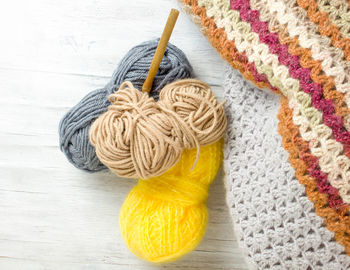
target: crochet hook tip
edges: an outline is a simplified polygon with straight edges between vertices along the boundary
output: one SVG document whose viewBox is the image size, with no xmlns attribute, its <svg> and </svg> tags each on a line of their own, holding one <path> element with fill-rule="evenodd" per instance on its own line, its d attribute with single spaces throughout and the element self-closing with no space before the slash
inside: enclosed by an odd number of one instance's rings
<svg viewBox="0 0 350 270">
<path fill-rule="evenodd" d="M 163 31 L 162 35 L 160 39 L 154 56 L 150 67 L 148 75 L 142 87 L 142 91 L 145 92 L 149 93 L 152 87 L 154 78 L 157 72 L 164 54 L 171 35 L 177 20 L 179 13 L 179 11 L 175 9 L 171 9 L 170 13 L 168 17 L 167 22 Z"/>
</svg>

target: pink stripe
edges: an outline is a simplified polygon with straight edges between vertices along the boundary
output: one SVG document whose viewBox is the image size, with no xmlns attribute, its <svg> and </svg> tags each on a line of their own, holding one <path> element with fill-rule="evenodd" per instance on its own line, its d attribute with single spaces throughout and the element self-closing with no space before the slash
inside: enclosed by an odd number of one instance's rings
<svg viewBox="0 0 350 270">
<path fill-rule="evenodd" d="M 276 92 L 279 92 L 279 90 L 275 87 L 272 86 L 268 80 L 267 76 L 264 74 L 260 74 L 257 70 L 254 62 L 249 62 L 247 56 L 243 53 L 241 54 L 235 54 L 237 55 L 232 54 L 231 56 L 237 61 L 243 64 L 245 68 L 245 70 L 249 70 L 253 76 L 255 81 L 258 82 L 263 82 L 267 84 L 270 89 Z"/>
<path fill-rule="evenodd" d="M 243 21 L 249 22 L 253 31 L 259 34 L 260 41 L 268 45 L 271 53 L 277 54 L 280 63 L 288 67 L 291 77 L 299 80 L 301 88 L 305 93 L 311 94 L 313 106 L 319 110 L 322 111 L 324 124 L 331 128 L 335 139 L 343 144 L 345 149 L 350 148 L 350 133 L 343 126 L 343 118 L 335 114 L 334 105 L 332 101 L 324 98 L 322 86 L 313 82 L 310 75 L 310 69 L 302 68 L 300 64 L 299 57 L 294 55 L 289 54 L 287 45 L 283 45 L 279 43 L 278 34 L 269 32 L 267 23 L 259 20 L 259 12 L 256 10 L 251 10 L 249 0 L 230 0 L 232 9 L 238 10 L 240 12 L 240 16 Z"/>
<path fill-rule="evenodd" d="M 301 87 L 304 92 L 312 95 L 312 102 L 315 107 L 316 108 L 323 112 L 324 123 L 328 126 L 332 128 L 333 133 L 336 140 L 344 144 L 349 144 L 350 140 L 350 135 L 347 131 L 342 131 L 343 127 L 343 119 L 335 114 L 334 106 L 332 100 L 326 100 L 323 96 L 323 90 L 321 85 L 313 82 L 310 76 L 311 71 L 306 68 L 302 68 L 299 61 L 299 57 L 294 55 L 289 54 L 287 45 L 283 45 L 279 43 L 278 34 L 269 32 L 267 23 L 259 20 L 259 12 L 256 10 L 251 10 L 249 0 L 230 0 L 232 9 L 238 10 L 243 21 L 249 22 L 253 31 L 259 34 L 260 41 L 268 45 L 271 53 L 278 55 L 279 62 L 288 67 L 291 77 L 299 80 Z M 331 186 L 328 180 L 328 175 L 320 170 L 318 162 L 318 159 L 311 154 L 305 154 L 300 157 L 307 165 L 309 175 L 315 178 L 317 182 L 317 186 L 320 192 L 326 194 L 328 197 L 330 208 L 339 209 L 346 205 L 340 196 L 338 190 Z"/>
<path fill-rule="evenodd" d="M 318 190 L 322 193 L 327 195 L 328 197 L 328 203 L 330 207 L 336 210 L 341 209 L 347 206 L 347 205 L 342 199 L 339 194 L 338 190 L 332 186 L 331 185 L 328 180 L 328 175 L 320 170 L 317 158 L 311 154 L 310 153 L 306 154 L 300 153 L 300 159 L 304 161 L 307 165 L 307 170 L 310 176 L 314 177 L 316 179 L 317 185 Z"/>
</svg>

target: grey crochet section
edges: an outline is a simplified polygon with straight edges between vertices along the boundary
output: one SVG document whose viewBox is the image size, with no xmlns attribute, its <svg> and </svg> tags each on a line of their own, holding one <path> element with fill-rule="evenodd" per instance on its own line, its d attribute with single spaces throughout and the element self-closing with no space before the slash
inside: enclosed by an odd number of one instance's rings
<svg viewBox="0 0 350 270">
<path fill-rule="evenodd" d="M 141 89 L 142 85 L 146 79 L 150 65 L 158 43 L 158 39 L 145 42 L 131 49 L 123 58 L 112 76 L 111 80 L 104 88 L 95 90 L 91 92 L 86 96 L 68 112 L 64 115 L 59 125 L 59 143 L 61 151 L 65 154 L 68 160 L 75 166 L 80 169 L 92 172 L 99 171 L 106 168 L 99 160 L 96 155 L 94 147 L 90 144 L 89 137 L 89 130 L 91 125 L 97 117 L 106 111 L 110 104 L 108 97 L 111 93 L 116 92 L 123 81 L 131 81 L 137 89 Z M 192 77 L 192 68 L 184 53 L 175 46 L 169 43 L 154 80 L 151 92 L 151 96 L 157 100 L 161 89 L 167 84 L 179 79 Z"/>
<path fill-rule="evenodd" d="M 227 201 L 240 244 L 245 251 L 249 261 L 254 269 L 306 269 L 333 270 L 350 269 L 350 258 L 345 253 L 343 247 L 335 241 L 333 233 L 326 228 L 322 220 L 315 212 L 313 203 L 308 200 L 304 188 L 294 176 L 294 171 L 288 161 L 288 153 L 283 149 L 280 135 L 277 133 L 278 123 L 277 115 L 280 105 L 280 98 L 271 92 L 258 89 L 245 81 L 237 71 L 228 68 L 226 73 L 224 82 L 228 128 L 226 141 L 224 162 L 225 172 L 225 183 L 227 190 Z"/>
</svg>

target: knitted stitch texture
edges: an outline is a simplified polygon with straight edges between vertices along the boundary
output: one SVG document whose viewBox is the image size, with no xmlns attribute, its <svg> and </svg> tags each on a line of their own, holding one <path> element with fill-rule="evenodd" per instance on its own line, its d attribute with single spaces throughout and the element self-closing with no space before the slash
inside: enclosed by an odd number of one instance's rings
<svg viewBox="0 0 350 270">
<path fill-rule="evenodd" d="M 241 72 L 244 78 L 251 81 L 260 88 L 268 87 L 281 95 L 281 110 L 278 116 L 280 120 L 279 132 L 282 137 L 283 146 L 290 154 L 289 162 L 296 171 L 295 176 L 299 183 L 305 186 L 307 198 L 311 201 L 317 215 L 322 218 L 323 223 L 334 236 L 337 242 L 345 248 L 346 253 L 350 256 L 350 221 L 349 217 L 350 187 L 350 47 L 347 26 L 349 4 L 345 0 L 335 1 L 295 0 L 183 0 L 184 11 L 189 12 L 202 31 L 218 51 L 233 67 Z M 268 167 L 262 171 L 267 174 Z M 232 192 L 228 190 L 228 197 Z M 252 103 L 251 110 L 255 109 Z M 267 156 L 262 155 L 261 160 Z"/>
<path fill-rule="evenodd" d="M 326 227 L 321 217 L 316 214 L 313 203 L 308 200 L 310 189 L 306 189 L 300 184 L 295 176 L 295 172 L 288 162 L 288 153 L 283 150 L 281 138 L 277 131 L 278 121 L 276 115 L 280 106 L 280 97 L 254 87 L 242 78 L 238 72 L 229 68 L 226 73 L 224 87 L 225 87 L 226 113 L 228 121 L 228 129 L 224 154 L 225 182 L 227 190 L 227 200 L 241 246 L 246 252 L 253 267 L 260 269 L 350 269 L 350 259 L 344 251 L 344 247 L 336 242 L 333 235 Z"/>
</svg>

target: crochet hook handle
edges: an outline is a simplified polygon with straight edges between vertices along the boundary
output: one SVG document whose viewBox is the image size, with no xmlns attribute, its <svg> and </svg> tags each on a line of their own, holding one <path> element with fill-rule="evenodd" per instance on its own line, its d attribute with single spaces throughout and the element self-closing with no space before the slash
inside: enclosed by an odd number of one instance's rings
<svg viewBox="0 0 350 270">
<path fill-rule="evenodd" d="M 145 92 L 149 93 L 152 87 L 154 78 L 157 72 L 164 54 L 171 35 L 175 25 L 177 19 L 179 14 L 179 11 L 175 9 L 172 9 L 168 17 L 168 19 L 157 47 L 156 51 L 151 64 L 148 75 L 142 87 L 142 91 Z"/>
</svg>

